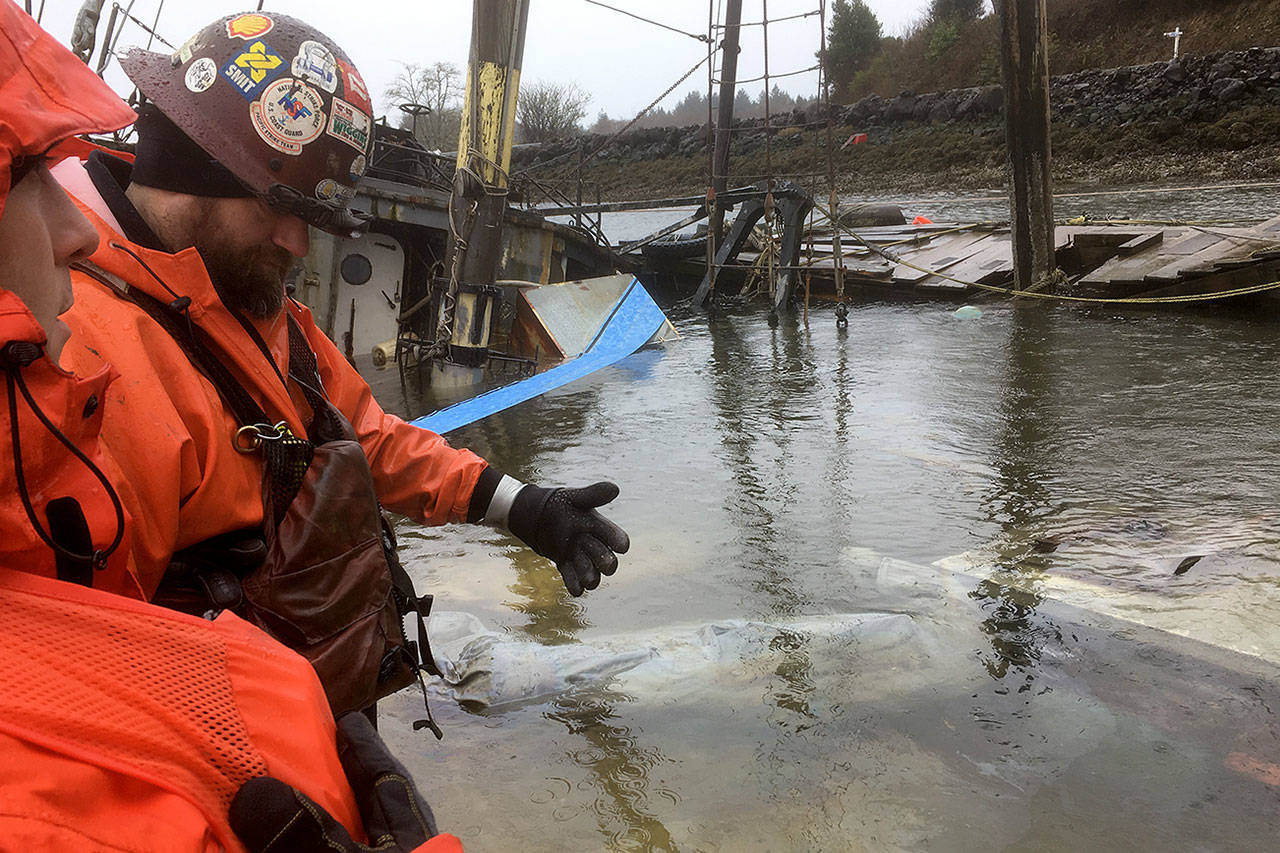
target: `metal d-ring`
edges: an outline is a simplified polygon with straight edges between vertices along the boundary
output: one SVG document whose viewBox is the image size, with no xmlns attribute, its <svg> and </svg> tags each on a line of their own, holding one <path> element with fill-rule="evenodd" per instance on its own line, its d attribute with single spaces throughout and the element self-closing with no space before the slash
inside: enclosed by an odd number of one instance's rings
<svg viewBox="0 0 1280 853">
<path fill-rule="evenodd" d="M 258 451 L 264 441 L 275 441 L 279 440 L 289 433 L 287 421 L 282 421 L 274 425 L 264 424 L 257 424 L 242 426 L 235 433 L 233 437 L 233 445 L 237 452 L 248 455 Z"/>
</svg>

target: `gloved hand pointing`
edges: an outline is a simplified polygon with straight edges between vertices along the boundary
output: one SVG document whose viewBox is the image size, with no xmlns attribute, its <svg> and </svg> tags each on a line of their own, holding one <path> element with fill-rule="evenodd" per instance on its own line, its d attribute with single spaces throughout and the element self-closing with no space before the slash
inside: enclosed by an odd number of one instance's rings
<svg viewBox="0 0 1280 853">
<path fill-rule="evenodd" d="M 515 495 L 506 517 L 507 528 L 537 552 L 555 563 L 569 592 L 576 597 L 598 586 L 602 575 L 612 575 L 617 569 L 617 555 L 629 549 L 629 538 L 623 529 L 602 516 L 596 509 L 612 501 L 619 493 L 618 486 L 610 482 L 599 482 L 583 488 L 545 488 L 525 484 Z"/>
<path fill-rule="evenodd" d="M 336 851 L 346 853 L 462 853 L 461 843 L 453 835 L 437 833 L 433 815 L 402 765 L 392 756 L 367 718 L 360 712 L 351 712 L 338 721 L 339 758 L 353 790 L 370 842 L 368 846 L 355 842 L 343 826 L 310 798 L 276 778 L 262 776 L 244 783 L 231 804 L 230 825 L 251 853 L 289 853 L 293 851 Z"/>
</svg>

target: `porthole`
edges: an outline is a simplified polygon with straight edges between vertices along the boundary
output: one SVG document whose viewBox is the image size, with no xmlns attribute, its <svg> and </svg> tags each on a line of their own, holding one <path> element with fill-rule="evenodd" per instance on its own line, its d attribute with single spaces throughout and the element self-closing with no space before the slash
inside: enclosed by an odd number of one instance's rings
<svg viewBox="0 0 1280 853">
<path fill-rule="evenodd" d="M 354 253 L 346 256 L 342 261 L 340 267 L 340 273 L 343 280 L 352 285 L 357 286 L 367 283 L 372 275 L 372 264 L 365 255 Z"/>
</svg>

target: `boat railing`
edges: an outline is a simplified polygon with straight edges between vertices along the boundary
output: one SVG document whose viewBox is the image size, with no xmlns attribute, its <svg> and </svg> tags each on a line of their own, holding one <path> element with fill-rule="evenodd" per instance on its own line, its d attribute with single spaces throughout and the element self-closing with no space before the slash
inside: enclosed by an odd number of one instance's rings
<svg viewBox="0 0 1280 853">
<path fill-rule="evenodd" d="M 374 144 L 370 163 L 366 174 L 372 177 L 420 186 L 434 188 L 447 193 L 451 190 L 454 167 L 453 157 L 427 150 L 409 132 L 383 125 L 375 125 Z"/>
<path fill-rule="evenodd" d="M 583 204 L 583 194 L 588 187 L 593 191 L 597 208 L 601 202 L 601 189 L 598 183 L 573 180 L 561 182 L 536 179 L 526 172 L 513 176 L 512 181 L 514 193 L 526 209 L 541 214 L 541 208 L 552 206 L 559 208 L 580 208 Z M 611 244 L 602 227 L 602 214 L 598 213 L 594 219 L 578 209 L 568 213 L 573 219 L 568 225 L 579 231 L 603 248 L 611 251 Z M 575 190 L 575 197 L 571 198 L 563 186 L 567 186 Z"/>
</svg>

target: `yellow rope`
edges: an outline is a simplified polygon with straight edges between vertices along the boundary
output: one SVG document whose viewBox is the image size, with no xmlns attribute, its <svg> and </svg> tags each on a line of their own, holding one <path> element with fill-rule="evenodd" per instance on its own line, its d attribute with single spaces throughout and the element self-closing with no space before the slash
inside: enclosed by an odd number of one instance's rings
<svg viewBox="0 0 1280 853">
<path fill-rule="evenodd" d="M 941 272 L 918 266 L 900 258 L 870 243 L 848 227 L 836 224 L 836 227 L 873 252 L 893 262 L 926 274 L 934 276 L 965 286 L 989 292 L 1011 296 L 1068 302 L 1098 304 L 1160 304 L 1202 302 L 1253 294 L 1280 288 L 1280 281 L 1212 293 L 1161 297 L 1136 297 L 1120 298 L 1086 297 L 1041 293 L 1000 287 L 962 280 Z M 831 213 L 815 202 L 814 207 L 834 222 Z"/>
<path fill-rule="evenodd" d="M 1091 225 L 1125 225 L 1148 226 L 1183 227 L 1202 227 L 1239 225 L 1250 220 L 1221 219 L 1217 220 L 1184 220 L 1172 219 L 1164 220 L 1094 217 L 1087 215 L 1082 215 L 1056 221 L 1058 225 L 1086 226 Z"/>
</svg>

